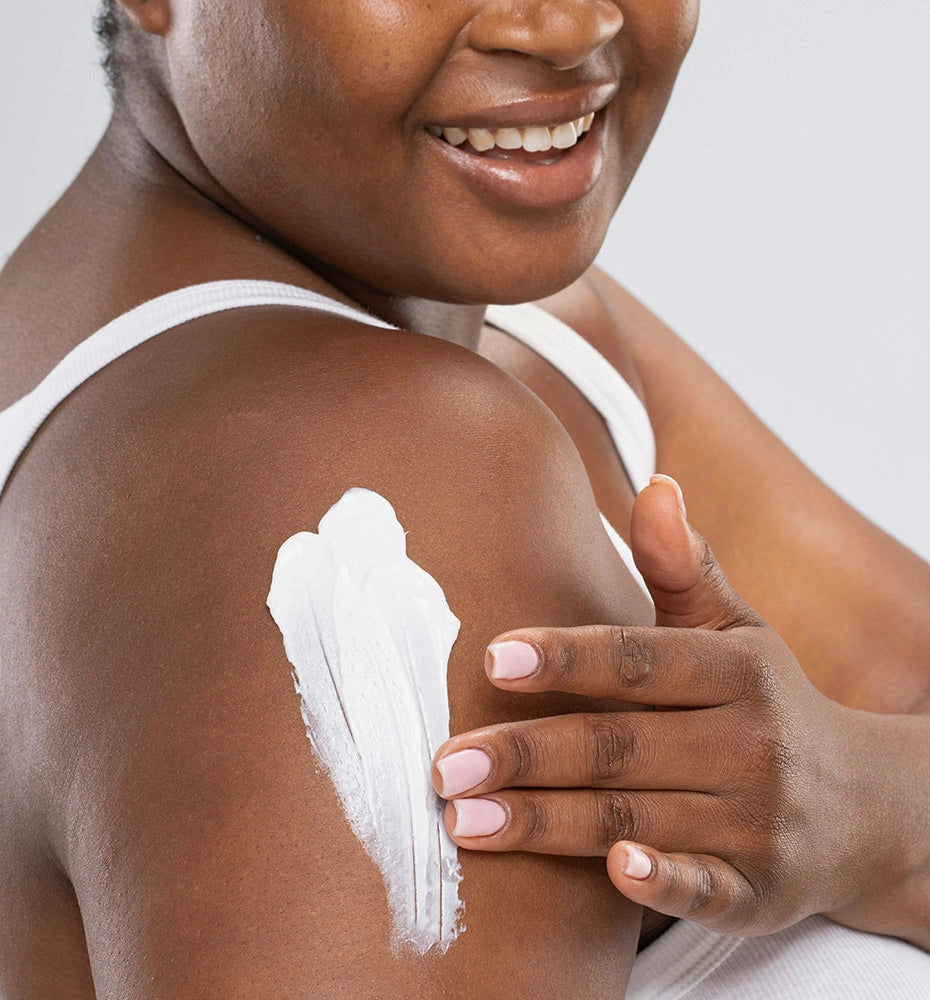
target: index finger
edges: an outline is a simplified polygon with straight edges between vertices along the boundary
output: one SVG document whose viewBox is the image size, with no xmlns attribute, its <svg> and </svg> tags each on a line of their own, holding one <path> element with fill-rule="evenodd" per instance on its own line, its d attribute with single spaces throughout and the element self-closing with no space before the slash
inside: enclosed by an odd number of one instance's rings
<svg viewBox="0 0 930 1000">
<path fill-rule="evenodd" d="M 749 692 L 768 668 L 763 655 L 733 631 L 727 632 L 657 627 L 596 625 L 568 628 L 532 628 L 504 634 L 489 646 L 485 664 L 489 678 L 500 688 L 529 692 L 554 691 L 661 706 L 706 707 L 734 702 Z"/>
</svg>

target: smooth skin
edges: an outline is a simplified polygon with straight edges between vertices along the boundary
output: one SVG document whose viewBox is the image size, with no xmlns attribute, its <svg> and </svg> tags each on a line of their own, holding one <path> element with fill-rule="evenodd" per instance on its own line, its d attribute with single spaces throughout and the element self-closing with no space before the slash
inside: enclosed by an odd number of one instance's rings
<svg viewBox="0 0 930 1000">
<path fill-rule="evenodd" d="M 361 304 L 410 331 L 388 336 L 357 323 L 278 308 L 208 317 L 159 337 L 99 373 L 60 407 L 33 442 L 0 501 L 0 788 L 0 997 L 506 997 L 622 995 L 642 925 L 640 901 L 665 906 L 662 857 L 646 842 L 658 875 L 634 888 L 599 859 L 509 851 L 462 851 L 468 929 L 445 957 L 392 956 L 382 882 L 352 835 L 307 742 L 280 639 L 264 605 L 276 548 L 294 531 L 312 529 L 347 487 L 361 485 L 388 496 L 408 534 L 408 553 L 440 582 L 463 628 L 448 665 L 453 732 L 499 725 L 569 726 L 583 712 L 616 724 L 618 703 L 573 693 L 552 695 L 519 684 L 489 685 L 481 670 L 490 640 L 533 623 L 595 632 L 532 633 L 541 650 L 553 635 L 602 665 L 604 627 L 650 627 L 653 615 L 601 528 L 599 509 L 626 535 L 635 500 L 600 417 L 556 370 L 483 322 L 483 302 L 543 298 L 594 345 L 642 392 L 657 431 L 660 467 L 683 483 L 693 523 L 709 538 L 735 587 L 780 631 L 816 684 L 836 702 L 916 713 L 913 720 L 889 716 L 889 740 L 916 755 L 927 651 L 928 568 L 853 515 L 790 456 L 671 333 L 589 264 L 654 131 L 694 28 L 695 3 L 591 0 L 404 0 L 333 5 L 299 2 L 124 0 L 122 50 L 127 71 L 111 128 L 79 179 L 0 273 L 4 367 L 0 375 L 0 406 L 24 394 L 75 344 L 130 306 L 185 284 L 240 276 L 287 281 Z M 425 126 L 508 104 L 554 101 L 566 107 L 610 79 L 620 90 L 602 114 L 605 167 L 589 194 L 569 207 L 524 211 L 488 199 L 442 167 Z M 735 807 L 716 822 L 734 823 L 751 804 L 765 817 L 782 773 L 778 759 L 756 787 L 740 786 Z M 553 814 L 574 854 L 600 832 L 585 810 Z M 897 805 L 888 850 L 919 853 L 925 830 Z M 763 831 L 744 830 L 740 854 L 722 861 L 775 868 Z M 782 706 L 821 704 L 786 657 Z M 868 772 L 897 804 L 906 780 L 887 759 L 867 760 Z M 724 705 L 729 735 L 751 749 L 759 730 L 735 725 L 746 714 L 738 696 Z M 772 907 L 771 924 L 824 905 L 818 893 Z M 839 849 L 855 859 L 874 858 L 874 844 L 852 825 Z M 797 736 L 803 756 L 833 733 L 819 716 Z M 880 910 L 866 892 L 861 925 L 886 930 Z M 857 787 L 867 762 L 852 753 L 838 769 Z M 666 684 L 678 693 L 693 673 L 686 655 Z M 589 771 L 556 776 L 586 794 Z M 929 923 L 900 891 L 916 927 Z M 785 878 L 771 883 L 788 897 L 799 887 Z M 551 783 L 553 765 L 541 761 L 540 786 Z"/>
</svg>

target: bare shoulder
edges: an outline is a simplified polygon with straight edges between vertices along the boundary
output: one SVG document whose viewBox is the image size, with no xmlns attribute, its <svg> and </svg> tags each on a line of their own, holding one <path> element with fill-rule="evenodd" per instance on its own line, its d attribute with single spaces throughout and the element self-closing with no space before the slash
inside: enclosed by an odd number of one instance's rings
<svg viewBox="0 0 930 1000">
<path fill-rule="evenodd" d="M 436 580 L 462 626 L 448 665 L 452 731 L 525 713 L 558 710 L 558 703 L 515 704 L 483 684 L 484 645 L 498 632 L 527 623 L 568 624 L 628 619 L 637 612 L 620 562 L 603 533 L 583 468 L 563 430 L 533 395 L 490 363 L 446 343 L 278 309 L 200 320 L 143 346 L 101 372 L 68 400 L 37 438 L 1 504 L 5 657 L 18 663 L 18 681 L 4 694 L 36 721 L 19 756 L 23 770 L 53 776 L 35 783 L 35 797 L 46 796 L 46 836 L 80 903 L 99 996 L 392 996 L 535 996 L 555 982 L 562 991 L 613 981 L 621 992 L 629 961 L 618 960 L 617 940 L 634 941 L 638 917 L 617 900 L 600 863 L 488 855 L 463 859 L 467 930 L 444 957 L 392 954 L 387 900 L 379 872 L 357 842 L 307 737 L 281 636 L 265 605 L 278 548 L 296 532 L 315 531 L 323 515 L 352 486 L 386 497 L 406 532 L 408 556 Z M 521 928 L 510 945 L 501 941 L 501 926 Z"/>
</svg>

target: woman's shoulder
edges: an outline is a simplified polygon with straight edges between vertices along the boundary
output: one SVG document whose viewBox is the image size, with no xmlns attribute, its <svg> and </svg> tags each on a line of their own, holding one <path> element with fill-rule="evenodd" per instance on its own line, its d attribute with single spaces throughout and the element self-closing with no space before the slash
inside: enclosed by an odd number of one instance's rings
<svg viewBox="0 0 930 1000">
<path fill-rule="evenodd" d="M 127 664 L 151 655 L 174 660 L 209 655 L 212 621 L 216 649 L 232 642 L 229 621 L 262 612 L 276 549 L 293 533 L 315 529 L 328 509 L 351 487 L 364 487 L 388 499 L 432 573 L 455 565 L 460 580 L 481 572 L 478 553 L 508 552 L 528 560 L 546 550 L 591 555 L 604 572 L 615 571 L 583 467 L 566 433 L 547 408 L 515 378 L 461 347 L 417 334 L 369 327 L 357 321 L 277 306 L 210 315 L 155 337 L 98 371 L 62 403 L 40 429 L 7 485 L 0 508 L 0 599 L 6 609 L 0 639 L 12 660 L 50 682 L 85 692 L 95 689 L 104 662 L 128 683 Z M 242 640 L 268 635 L 264 618 Z M 459 607 L 478 603 L 463 591 Z M 595 539 L 579 549 L 582 534 Z"/>
<path fill-rule="evenodd" d="M 405 442 L 431 421 L 441 421 L 446 435 L 458 428 L 474 433 L 493 426 L 495 419 L 547 420 L 547 412 L 518 381 L 475 353 L 440 339 L 366 323 L 361 313 L 355 318 L 305 306 L 299 299 L 292 304 L 263 304 L 218 310 L 114 350 L 114 359 L 105 363 L 93 358 L 79 385 L 63 399 L 37 435 L 26 466 L 35 467 L 47 441 L 55 441 L 57 453 L 71 452 L 74 473 L 105 452 L 111 465 L 131 456 L 119 450 L 128 437 L 136 450 L 147 440 L 161 444 L 181 432 L 188 450 L 220 443 L 223 454 L 234 462 L 236 449 L 253 440 L 272 450 L 294 445 L 363 451 L 381 436 Z M 165 469 L 175 461 L 188 467 L 180 450 L 162 455 Z M 558 423 L 550 421 L 552 433 L 558 434 Z M 91 347 L 92 337 L 79 347 Z"/>
<path fill-rule="evenodd" d="M 17 666 L 5 679 L 6 718 L 34 718 L 15 770 L 31 787 L 53 853 L 75 887 L 90 948 L 109 957 L 99 971 L 103 987 L 154 977 L 164 994 L 180 988 L 178 976 L 195 976 L 195 991 L 219 968 L 232 985 L 286 983 L 285 989 L 368 991 L 383 981 L 385 995 L 418 996 L 420 986 L 473 996 L 481 949 L 497 938 L 500 912 L 541 942 L 538 975 L 517 996 L 536 995 L 546 977 L 567 974 L 585 936 L 601 934 L 600 967 L 619 977 L 615 939 L 627 924 L 596 863 L 582 873 L 577 861 L 531 869 L 518 859 L 468 861 L 469 933 L 441 965 L 391 959 L 386 906 L 379 879 L 354 840 L 305 737 L 281 637 L 266 607 L 276 552 L 294 533 L 317 530 L 321 518 L 351 486 L 376 491 L 392 505 L 406 534 L 408 556 L 438 582 L 462 627 L 448 666 L 454 728 L 472 727 L 520 711 L 475 678 L 490 638 L 530 620 L 567 624 L 624 618 L 624 570 L 603 532 L 582 466 L 557 422 L 518 382 L 463 349 L 403 332 L 367 329 L 359 323 L 274 310 L 210 317 L 157 338 L 99 372 L 66 403 L 38 437 L 0 506 L 3 545 L 4 660 Z M 574 938 L 538 902 L 554 891 L 568 898 L 584 877 Z M 353 946 L 360 925 L 369 937 L 360 952 Z M 4 724 L 0 737 L 11 746 L 16 735 Z M 252 944 L 241 946 L 245 912 Z"/>
</svg>

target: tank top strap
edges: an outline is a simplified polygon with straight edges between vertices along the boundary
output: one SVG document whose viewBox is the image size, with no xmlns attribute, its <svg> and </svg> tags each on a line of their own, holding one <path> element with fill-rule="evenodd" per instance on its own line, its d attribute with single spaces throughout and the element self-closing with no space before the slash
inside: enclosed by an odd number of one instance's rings
<svg viewBox="0 0 930 1000">
<path fill-rule="evenodd" d="M 604 418 L 618 456 L 636 493 L 646 486 L 655 470 L 656 448 L 651 423 L 644 405 L 631 387 L 613 365 L 579 334 L 560 320 L 534 304 L 489 306 L 486 315 L 487 322 L 515 338 L 547 360 L 573 383 Z M 648 597 L 649 593 L 627 544 L 602 513 L 601 520 L 607 534 L 635 580 Z"/>
<path fill-rule="evenodd" d="M 190 321 L 215 313 L 246 307 L 289 306 L 316 309 L 381 328 L 394 329 L 391 325 L 359 309 L 338 302 L 309 290 L 279 282 L 255 280 L 225 280 L 196 285 L 176 290 L 146 302 L 114 319 L 71 350 L 31 392 L 0 413 L 0 494 L 20 456 L 43 423 L 56 407 L 91 376 L 127 352 L 158 335 Z"/>
<path fill-rule="evenodd" d="M 656 449 L 651 423 L 642 401 L 613 365 L 577 332 L 557 318 L 534 304 L 489 306 L 486 316 L 489 323 L 520 341 L 546 359 L 572 382 L 604 419 L 620 459 L 635 493 L 644 488 L 655 471 Z"/>
</svg>

